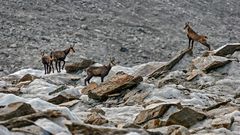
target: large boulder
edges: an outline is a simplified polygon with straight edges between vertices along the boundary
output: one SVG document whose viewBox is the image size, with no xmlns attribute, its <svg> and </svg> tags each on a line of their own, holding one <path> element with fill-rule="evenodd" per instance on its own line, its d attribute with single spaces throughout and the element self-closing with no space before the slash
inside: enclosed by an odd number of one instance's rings
<svg viewBox="0 0 240 135">
<path fill-rule="evenodd" d="M 74 63 L 70 64 L 66 64 L 65 69 L 67 73 L 74 73 L 78 72 L 78 71 L 86 68 L 95 63 L 94 61 L 86 59 L 81 59 L 81 61 L 79 62 Z"/>
<path fill-rule="evenodd" d="M 191 127 L 192 126 L 198 122 L 204 120 L 206 117 L 206 115 L 202 113 L 196 111 L 187 107 L 184 107 L 183 109 L 179 111 L 174 113 L 171 115 L 170 116 L 167 121 L 167 125 L 181 125 L 187 128 Z"/>
<path fill-rule="evenodd" d="M 142 80 L 143 82 L 143 78 L 140 76 L 135 77 L 127 74 L 125 73 L 119 73 L 114 76 L 109 80 L 101 84 L 97 87 L 94 89 L 89 91 L 88 94 L 89 97 L 97 100 L 101 100 L 102 101 L 107 99 L 109 95 L 119 93 L 124 90 L 137 86 Z"/>
<path fill-rule="evenodd" d="M 22 102 L 14 102 L 16 103 L 12 103 L 8 105 L 3 108 L 0 109 L 0 121 L 2 121 L 16 117 L 17 117 L 30 114 L 35 113 L 35 110 L 30 106 L 32 105 Z"/>
</svg>

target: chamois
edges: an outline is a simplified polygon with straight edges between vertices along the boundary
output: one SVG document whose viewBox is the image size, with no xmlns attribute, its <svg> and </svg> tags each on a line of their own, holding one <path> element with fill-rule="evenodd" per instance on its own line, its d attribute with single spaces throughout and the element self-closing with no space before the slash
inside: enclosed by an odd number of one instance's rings
<svg viewBox="0 0 240 135">
<path fill-rule="evenodd" d="M 210 50 L 211 50 L 210 46 L 207 42 L 207 36 L 203 35 L 198 35 L 190 26 L 188 21 L 185 25 L 184 30 L 186 30 L 188 39 L 189 39 L 189 44 L 188 48 L 190 49 L 191 48 L 192 50 L 194 41 L 198 41 L 199 42 L 203 45 L 209 48 L 207 49 Z M 190 48 L 190 43 L 192 43 L 191 46 Z"/>
<path fill-rule="evenodd" d="M 51 71 L 51 67 L 53 72 L 54 74 L 53 60 L 55 59 L 50 55 L 51 56 L 45 54 L 47 53 L 44 52 L 40 53 L 42 54 L 42 62 L 44 66 L 45 74 L 49 74 Z"/>
<path fill-rule="evenodd" d="M 85 86 L 87 85 L 87 81 L 89 85 L 90 82 L 90 79 L 93 77 L 101 77 L 101 82 L 105 81 L 104 80 L 104 77 L 107 76 L 113 65 L 114 67 L 115 63 L 115 59 L 114 58 L 110 58 L 110 61 L 108 65 L 105 65 L 97 67 L 92 66 L 88 68 L 87 67 L 86 73 L 87 71 L 87 76 L 84 81 Z"/>
<path fill-rule="evenodd" d="M 55 65 L 57 72 L 61 72 L 61 61 L 63 61 L 62 69 L 62 71 L 65 65 L 65 59 L 67 55 L 68 55 L 70 51 L 75 52 L 74 48 L 72 47 L 75 47 L 70 45 L 70 47 L 62 51 L 55 51 L 51 52 L 51 57 L 52 55 L 55 59 L 54 62 L 55 60 Z M 59 70 L 58 68 L 59 65 Z"/>
</svg>

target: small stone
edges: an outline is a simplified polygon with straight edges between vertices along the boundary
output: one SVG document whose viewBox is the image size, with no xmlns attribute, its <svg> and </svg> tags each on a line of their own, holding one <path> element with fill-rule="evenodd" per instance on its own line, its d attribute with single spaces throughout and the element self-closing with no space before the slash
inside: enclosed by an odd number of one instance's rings
<svg viewBox="0 0 240 135">
<path fill-rule="evenodd" d="M 17 48 L 18 47 L 17 44 L 13 44 L 9 45 L 9 48 Z"/>
<path fill-rule="evenodd" d="M 81 28 L 84 30 L 88 30 L 88 26 L 83 24 L 82 26 L 81 24 Z"/>
</svg>

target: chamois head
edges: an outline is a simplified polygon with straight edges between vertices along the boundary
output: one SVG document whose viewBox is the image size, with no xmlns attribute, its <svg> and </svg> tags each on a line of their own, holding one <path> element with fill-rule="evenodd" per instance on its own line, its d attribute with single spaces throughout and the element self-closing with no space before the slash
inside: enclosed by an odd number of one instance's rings
<svg viewBox="0 0 240 135">
<path fill-rule="evenodd" d="M 111 67 L 115 65 L 116 65 L 115 60 L 115 58 L 114 57 L 110 57 L 110 61 L 109 64 Z"/>
<path fill-rule="evenodd" d="M 70 52 L 72 52 L 70 51 L 75 52 L 74 48 L 73 48 L 75 45 L 72 46 L 71 44 L 69 48 Z"/>
<path fill-rule="evenodd" d="M 189 22 L 185 23 L 184 31 L 185 30 L 190 27 L 190 23 Z"/>
</svg>

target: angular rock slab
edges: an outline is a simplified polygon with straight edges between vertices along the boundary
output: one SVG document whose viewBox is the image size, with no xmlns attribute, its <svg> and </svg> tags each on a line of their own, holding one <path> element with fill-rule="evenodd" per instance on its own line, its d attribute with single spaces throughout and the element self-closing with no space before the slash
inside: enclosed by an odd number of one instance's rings
<svg viewBox="0 0 240 135">
<path fill-rule="evenodd" d="M 30 106 L 32 105 L 22 102 L 15 102 L 17 103 L 12 103 L 8 105 L 3 108 L 0 109 L 0 121 L 2 121 L 16 117 L 21 117 L 19 116 L 27 115 L 35 113 L 35 110 Z"/>
<path fill-rule="evenodd" d="M 135 134 L 138 135 L 138 134 L 143 135 L 148 135 L 150 134 L 146 131 L 142 129 L 135 129 L 131 128 L 127 129 L 122 129 L 106 127 L 99 126 L 86 124 L 76 123 L 68 123 L 67 126 L 71 133 L 75 135 L 83 135 L 81 134 L 88 135 L 126 135 L 131 133 L 135 135 Z M 161 135 L 160 131 L 158 134 Z"/>
<path fill-rule="evenodd" d="M 5 88 L 0 88 L 0 93 L 9 93 L 17 95 L 22 94 L 21 90 L 19 89 L 21 88 L 15 87 L 3 87 Z"/>
<path fill-rule="evenodd" d="M 215 52 L 214 55 L 219 56 L 225 56 L 229 54 L 233 54 L 235 51 L 239 51 L 240 49 L 240 43 L 230 43 L 228 44 L 227 44 L 214 51 Z"/>
<path fill-rule="evenodd" d="M 181 125 L 187 128 L 191 127 L 192 126 L 198 122 L 204 120 L 206 117 L 206 115 L 198 112 L 194 110 L 187 107 L 184 107 L 183 109 L 179 111 L 174 113 L 171 115 L 170 116 L 167 121 L 167 125 Z"/>
<path fill-rule="evenodd" d="M 213 127 L 218 128 L 224 128 L 229 129 L 230 128 L 233 121 L 230 117 L 218 117 L 220 118 L 213 119 L 212 123 L 211 124 Z"/>
<path fill-rule="evenodd" d="M 161 105 L 160 105 L 156 107 L 149 109 L 141 111 L 136 117 L 134 121 L 134 124 L 140 125 L 145 123 L 149 121 L 150 120 L 162 117 L 165 114 L 172 104 L 163 104 Z"/>
<path fill-rule="evenodd" d="M 88 92 L 88 95 L 90 98 L 102 101 L 107 99 L 108 97 L 108 95 L 112 94 L 119 93 L 124 90 L 137 86 L 142 80 L 143 82 L 143 78 L 140 76 L 135 77 L 124 73 L 120 73 L 122 74 L 117 74 L 114 76 L 109 80 L 101 84 L 96 88 Z"/>
<path fill-rule="evenodd" d="M 200 71 L 204 71 L 208 72 L 213 69 L 223 66 L 232 61 L 230 61 L 230 60 L 224 57 L 218 56 L 210 56 L 206 57 L 199 57 L 193 60 L 193 64 L 196 68 L 202 70 Z"/>
<path fill-rule="evenodd" d="M 87 86 L 82 89 L 81 88 L 81 93 L 85 95 L 87 95 L 89 91 L 94 89 L 98 87 L 98 84 L 94 82 L 91 82 L 91 83 L 87 85 Z"/>
<path fill-rule="evenodd" d="M 30 81 L 30 82 L 38 78 L 38 77 L 35 76 L 30 74 L 28 74 L 24 75 L 20 80 L 19 78 L 19 82 L 21 82 Z"/>
</svg>

